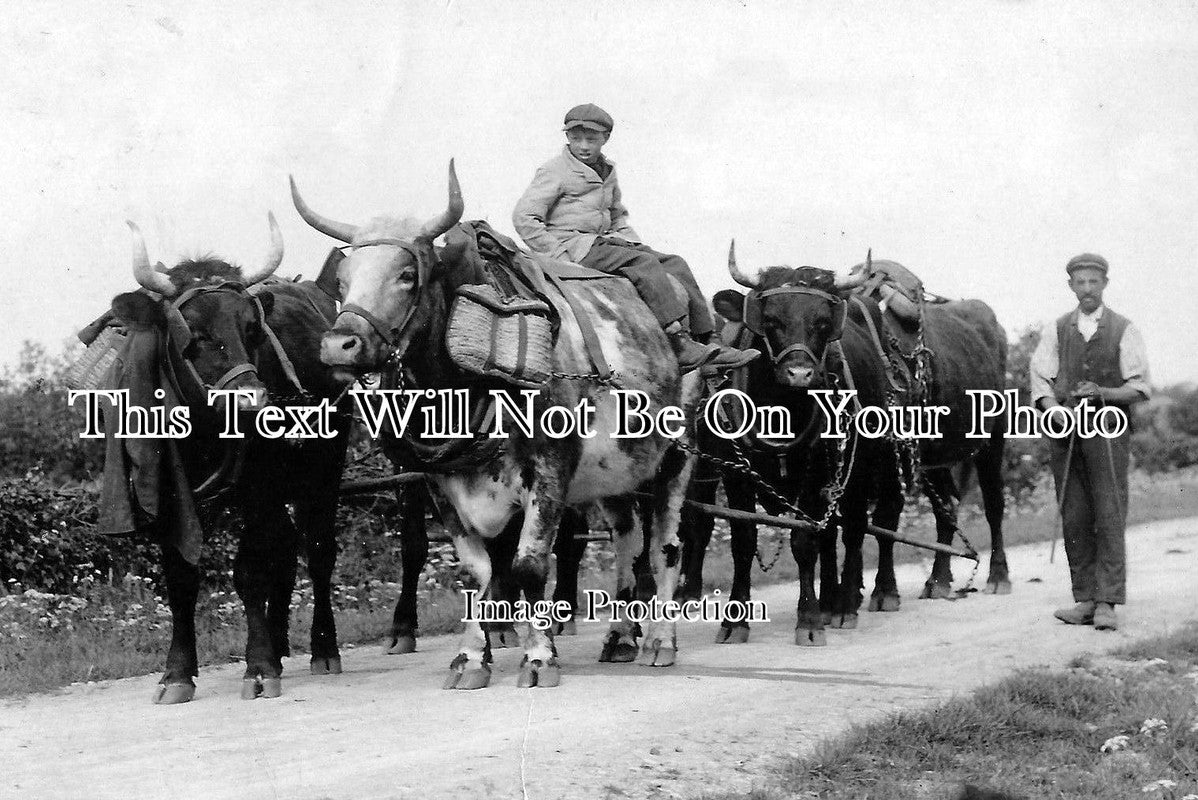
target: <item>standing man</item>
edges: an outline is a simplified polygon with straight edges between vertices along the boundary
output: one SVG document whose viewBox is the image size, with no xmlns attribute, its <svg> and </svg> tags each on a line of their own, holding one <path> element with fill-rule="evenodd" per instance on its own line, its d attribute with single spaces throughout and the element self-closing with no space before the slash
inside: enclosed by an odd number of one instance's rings
<svg viewBox="0 0 1198 800">
<path fill-rule="evenodd" d="M 614 164 L 601 154 L 615 124 L 609 114 L 592 103 L 573 107 L 563 119 L 567 142 L 563 151 L 538 169 L 530 185 L 515 207 L 512 224 L 530 249 L 629 279 L 667 334 L 683 373 L 705 365 L 724 370 L 746 365 L 761 354 L 757 350 L 738 350 L 710 341 L 715 328 L 710 312 L 686 261 L 676 255 L 662 254 L 643 244 L 628 222 L 628 211 L 623 205 Z M 678 298 L 668 276 L 676 278 L 687 292 L 687 301 Z"/>
<path fill-rule="evenodd" d="M 1125 603 L 1125 531 L 1128 497 L 1128 434 L 1126 430 L 1120 437 L 1109 438 L 1098 435 L 1088 438 L 1051 439 L 1051 463 L 1063 522 L 1064 540 L 1076 605 L 1055 611 L 1054 616 L 1068 624 L 1092 624 L 1099 630 L 1117 629 L 1115 606 Z M 1073 408 L 1085 401 L 1094 407 L 1113 406 L 1127 414 L 1133 404 L 1149 398 L 1148 368 L 1142 336 L 1132 323 L 1103 304 L 1103 292 L 1108 283 L 1109 264 L 1102 256 L 1086 253 L 1072 258 L 1066 266 L 1069 287 L 1077 297 L 1078 307 L 1044 329 L 1030 364 L 1031 401 L 1042 410 L 1058 404 Z"/>
</svg>

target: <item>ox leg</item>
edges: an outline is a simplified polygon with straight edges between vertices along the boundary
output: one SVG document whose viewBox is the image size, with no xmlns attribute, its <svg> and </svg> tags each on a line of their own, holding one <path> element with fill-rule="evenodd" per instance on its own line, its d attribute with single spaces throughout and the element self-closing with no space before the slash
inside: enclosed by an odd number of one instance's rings
<svg viewBox="0 0 1198 800">
<path fill-rule="evenodd" d="M 308 568 L 313 587 L 313 617 L 310 635 L 310 670 L 312 674 L 340 674 L 342 670 L 331 598 L 332 578 L 338 553 L 335 526 L 337 508 L 336 495 L 317 498 L 314 502 L 298 505 L 297 519 L 306 536 Z M 276 603 L 272 598 L 271 614 L 276 612 Z"/>
<path fill-rule="evenodd" d="M 493 539 L 485 539 L 484 543 L 489 553 L 492 573 L 489 595 L 491 600 L 506 602 L 506 607 L 514 609 L 520 593 L 520 588 L 513 574 L 512 567 L 522 525 L 522 517 L 518 514 L 510 520 L 501 534 Z M 514 624 L 510 621 L 488 621 L 483 623 L 483 628 L 487 635 L 492 648 L 499 649 L 519 646 L 519 639 Z"/>
<path fill-rule="evenodd" d="M 833 618 L 840 604 L 841 592 L 838 568 L 839 560 L 837 537 L 839 516 L 834 516 L 828 527 L 818 532 L 819 568 L 820 579 L 818 600 L 822 624 L 827 627 L 832 624 Z"/>
<path fill-rule="evenodd" d="M 946 468 L 928 469 L 924 475 L 924 490 L 932 506 L 936 522 L 938 543 L 951 545 L 958 529 L 957 516 L 958 496 L 956 486 L 950 470 Z M 951 594 L 952 575 L 950 557 L 943 553 L 937 553 L 934 558 L 932 573 L 929 577 L 921 594 L 921 599 L 948 599 Z"/>
<path fill-rule="evenodd" d="M 566 601 L 570 608 L 570 619 L 562 621 L 553 621 L 552 628 L 554 635 L 576 636 L 576 618 L 578 607 L 578 580 L 581 563 L 586 549 L 587 543 L 584 537 L 588 532 L 586 514 L 575 508 L 565 508 L 554 547 L 557 574 L 553 598 L 555 602 Z"/>
<path fill-rule="evenodd" d="M 410 484 L 395 490 L 400 510 L 401 570 L 401 588 L 393 614 L 388 643 L 385 648 L 386 654 L 405 654 L 415 652 L 418 629 L 417 593 L 420 576 L 428 559 L 429 545 L 426 523 L 426 491 L 423 484 Z"/>
<path fill-rule="evenodd" d="M 663 608 L 673 600 L 680 573 L 681 550 L 678 532 L 681 519 L 681 510 L 694 464 L 694 457 L 672 448 L 665 453 L 654 482 L 652 530 L 652 542 L 648 549 L 649 562 L 652 566 L 658 605 Z M 676 620 L 650 619 L 646 629 L 639 663 L 646 666 L 671 667 L 676 661 L 677 643 Z"/>
<path fill-rule="evenodd" d="M 247 504 L 243 507 L 246 523 L 234 564 L 234 582 L 244 607 L 247 621 L 246 666 L 243 679 L 242 698 L 277 697 L 281 692 L 281 655 L 277 648 L 279 616 L 289 611 L 290 589 L 285 601 L 280 596 L 280 574 L 290 570 L 293 584 L 296 552 L 295 530 L 284 508 L 275 504 Z M 268 617 L 268 605 L 274 607 L 274 614 Z"/>
<path fill-rule="evenodd" d="M 856 629 L 858 621 L 858 614 L 863 598 L 863 543 L 868 520 L 867 499 L 859 481 L 851 485 L 840 503 L 844 558 L 835 607 L 833 609 L 832 628 Z"/>
<path fill-rule="evenodd" d="M 797 603 L 796 614 L 795 644 L 802 646 L 826 646 L 826 635 L 815 587 L 815 574 L 820 548 L 820 533 L 814 532 L 792 531 L 790 538 L 791 549 L 799 570 L 800 595 Z"/>
<path fill-rule="evenodd" d="M 868 607 L 870 611 L 894 612 L 899 610 L 901 602 L 894 567 L 894 540 L 884 537 L 878 537 L 878 565 L 874 588 Z M 879 495 L 873 514 L 874 525 L 893 531 L 897 530 L 904 505 L 902 489 L 896 469 L 887 474 L 880 476 L 879 487 Z"/>
<path fill-rule="evenodd" d="M 429 489 L 437 506 L 444 525 L 454 542 L 456 554 L 461 565 L 470 573 L 477 583 L 479 597 L 488 597 L 492 575 L 492 567 L 490 556 L 482 538 L 462 522 L 454 507 L 433 484 L 429 484 Z M 488 686 L 490 681 L 492 656 L 488 638 L 476 616 L 470 614 L 465 623 L 458 653 L 450 664 L 450 671 L 443 685 L 443 689 L 479 689 Z"/>
<path fill-rule="evenodd" d="M 565 494 L 567 480 L 560 470 L 554 470 L 548 459 L 538 459 L 536 477 L 524 503 L 524 518 L 513 568 L 513 575 L 530 607 L 542 605 L 548 576 L 549 556 L 566 507 L 561 501 Z M 560 684 L 561 672 L 550 626 L 552 621 L 547 615 L 542 619 L 529 623 L 518 684 L 522 688 L 555 687 Z"/>
<path fill-rule="evenodd" d="M 622 604 L 634 600 L 637 580 L 634 564 L 639 551 L 644 548 L 644 540 L 640 533 L 638 505 L 634 499 L 626 498 L 613 498 L 603 501 L 604 508 L 613 528 L 616 550 L 616 593 L 617 613 L 612 613 L 609 631 L 598 660 L 602 662 L 629 663 L 636 659 L 639 648 L 637 640 L 641 633 L 638 624 L 630 622 L 618 610 Z"/>
<path fill-rule="evenodd" d="M 680 583 L 675 599 L 682 602 L 699 600 L 703 594 L 703 569 L 706 551 L 712 536 L 715 520 L 711 515 L 684 504 L 680 534 L 682 545 L 681 576 Z M 696 468 L 697 475 L 692 482 L 688 494 L 692 500 L 714 505 L 719 481 L 718 475 L 708 474 L 714 471 L 703 461 Z"/>
<path fill-rule="evenodd" d="M 173 544 L 164 542 L 161 546 L 163 571 L 172 618 L 172 635 L 166 663 L 166 669 L 153 695 L 154 704 L 176 704 L 191 701 L 195 693 L 194 677 L 198 676 L 198 661 L 196 649 L 195 608 L 200 582 L 199 566 L 188 563 Z"/>
<path fill-rule="evenodd" d="M 1004 441 L 1001 435 L 992 436 L 991 444 L 977 458 L 976 463 L 979 486 L 982 496 L 985 515 L 991 535 L 990 569 L 985 591 L 994 594 L 1010 594 L 1011 587 L 1003 537 L 1002 527 L 1005 508 L 1005 500 L 1003 490 L 1002 468 Z"/>
<path fill-rule="evenodd" d="M 756 524 L 746 520 L 731 520 L 730 524 L 733 577 L 729 598 L 722 611 L 720 627 L 715 642 L 737 644 L 748 642 L 749 637 L 748 604 L 751 599 L 751 579 L 753 560 L 757 552 L 758 536 Z M 726 476 L 725 488 L 730 507 L 738 510 L 755 511 L 756 496 L 753 484 L 742 475 Z"/>
</svg>

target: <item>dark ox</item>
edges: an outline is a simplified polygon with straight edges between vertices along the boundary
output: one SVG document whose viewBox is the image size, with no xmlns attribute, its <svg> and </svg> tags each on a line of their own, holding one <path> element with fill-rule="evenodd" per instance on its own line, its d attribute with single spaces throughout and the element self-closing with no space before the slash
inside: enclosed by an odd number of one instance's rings
<svg viewBox="0 0 1198 800">
<path fill-rule="evenodd" d="M 543 600 L 550 552 L 565 506 L 603 500 L 616 530 L 618 557 L 617 595 L 630 599 L 635 581 L 632 570 L 636 506 L 629 493 L 648 483 L 654 495 L 651 559 L 659 599 L 670 599 L 677 583 L 679 509 L 693 463 L 661 437 L 615 439 L 615 399 L 605 387 L 594 382 L 554 378 L 542 388 L 535 404 L 536 415 L 552 404 L 573 408 L 585 397 L 595 405 L 594 438 L 551 439 L 538 430 L 530 438 L 515 430 L 495 457 L 478 466 L 428 476 L 427 485 L 462 562 L 485 593 L 493 577 L 492 557 L 485 543 L 498 538 L 515 515 L 523 514 L 511 569 L 513 578 L 528 602 Z M 480 281 L 472 267 L 433 247 L 433 241 L 460 220 L 464 205 L 451 161 L 448 209 L 425 224 L 384 216 L 360 226 L 333 221 L 309 209 L 292 185 L 296 209 L 312 227 L 353 246 L 338 268 L 343 304 L 334 329 L 324 336 L 321 359 L 348 377 L 380 371 L 394 375 L 400 364 L 408 387 L 447 389 L 472 387 L 478 380 L 453 368 L 444 341 L 448 310 L 459 286 Z M 681 379 L 666 338 L 630 285 L 622 280 L 579 282 L 574 299 L 590 316 L 622 388 L 645 391 L 653 408 L 690 403 L 700 386 L 695 374 Z M 491 656 L 488 638 L 477 620 L 468 621 L 458 655 L 453 659 L 444 688 L 473 689 L 489 685 Z M 557 685 L 561 675 L 551 631 L 529 626 L 518 684 L 523 687 Z M 592 373 L 580 331 L 570 306 L 559 298 L 554 301 L 562 321 L 554 355 L 554 369 L 566 373 Z M 673 622 L 649 623 L 639 662 L 664 667 L 675 662 L 676 632 Z M 631 622 L 614 623 L 600 658 L 629 662 L 637 658 L 637 643 Z"/>
<path fill-rule="evenodd" d="M 751 289 L 744 307 L 754 310 L 757 341 L 771 353 L 773 363 L 749 366 L 748 391 L 760 403 L 776 403 L 810 411 L 807 388 L 828 388 L 828 376 L 842 350 L 863 405 L 919 404 L 920 397 L 894 397 L 863 314 L 868 312 L 879 330 L 882 320 L 876 300 L 862 297 L 863 305 L 845 303 L 851 291 L 868 277 L 858 264 L 856 278 L 838 279 L 825 270 L 774 267 L 752 277 L 741 272 L 730 254 L 730 271 L 735 280 Z M 950 414 L 941 418 L 942 439 L 920 439 L 921 485 L 935 512 L 939 542 L 949 544 L 957 531 L 956 512 L 961 490 L 949 467 L 970 461 L 975 466 L 991 533 L 991 563 L 986 592 L 1008 593 L 1010 586 L 1001 529 L 1003 504 L 1001 472 L 1004 430 L 992 426 L 987 439 L 969 440 L 963 437 L 970 423 L 966 389 L 1002 389 L 1005 379 L 1006 339 L 991 309 L 979 300 L 925 305 L 925 340 L 932 353 L 927 404 L 948 406 Z M 861 598 L 860 546 L 868 501 L 876 501 L 873 524 L 894 530 L 903 507 L 897 451 L 884 440 L 862 440 L 858 446 L 854 473 L 840 502 L 840 517 L 845 530 L 845 574 L 837 584 L 834 541 L 828 536 L 821 537 L 820 621 L 853 628 Z M 869 610 L 897 611 L 900 601 L 893 569 L 893 541 L 881 537 L 879 541 L 879 566 Z M 753 524 L 733 523 L 733 551 L 737 577 L 733 592 L 747 595 L 751 561 L 757 548 Z M 779 465 L 785 464 L 785 475 L 802 475 L 793 460 L 829 447 L 822 439 L 802 453 L 758 452 L 753 464 L 785 484 Z M 922 597 L 948 597 L 952 579 L 948 556 L 938 553 Z M 710 535 L 710 520 L 696 519 L 697 538 L 688 549 L 700 562 L 687 568 L 685 584 L 694 592 L 701 583 L 701 551 Z M 754 486 L 740 475 L 723 475 L 731 502 L 750 509 Z M 823 643 L 813 608 L 800 602 L 799 643 Z M 814 550 L 791 539 L 801 569 Z M 829 345 L 840 315 L 845 315 L 838 348 Z M 793 489 L 800 496 L 820 486 L 809 478 Z M 744 641 L 747 631 L 724 631 L 725 640 Z M 808 514 L 826 507 L 814 496 Z M 899 336 L 910 351 L 911 334 Z M 803 578 L 803 593 L 809 591 L 809 577 Z M 711 483 L 696 488 L 711 493 Z M 800 286 L 816 291 L 793 291 Z"/>
<path fill-rule="evenodd" d="M 234 584 L 245 609 L 247 628 L 243 698 L 280 695 L 281 657 L 289 655 L 288 634 L 289 610 L 295 580 L 299 535 L 305 535 L 315 598 L 311 642 L 312 673 L 341 672 L 330 598 L 330 584 L 335 558 L 334 524 L 350 419 L 346 413 L 335 417 L 336 439 L 270 440 L 257 436 L 252 424 L 241 424 L 245 440 L 220 440 L 224 414 L 207 404 L 207 389 L 247 389 L 251 396 L 238 402 L 244 408 L 287 399 L 288 403 L 313 405 L 342 392 L 319 359 L 320 339 L 335 311 L 333 301 L 312 283 L 272 282 L 269 290 L 249 289 L 272 275 L 284 255 L 282 237 L 271 214 L 271 252 L 262 267 L 250 271 L 213 258 L 186 261 L 167 271 L 151 267 L 143 238 L 134 224 L 133 270 L 138 283 L 152 294 L 133 292 L 117 296 L 111 305 L 117 318 L 128 326 L 154 326 L 165 333 L 168 373 L 184 377 L 176 381 L 181 402 L 191 408 L 192 435 L 178 441 L 180 455 L 193 486 L 218 473 L 240 511 L 243 523 L 234 568 Z M 197 662 L 194 618 L 200 571 L 174 545 L 162 544 L 163 569 L 172 617 L 172 638 L 165 671 L 154 702 L 183 703 L 194 697 Z M 299 384 L 311 396 L 302 399 L 275 346 L 268 340 L 274 333 Z M 229 470 L 228 452 L 240 445 L 241 469 Z"/>
<path fill-rule="evenodd" d="M 837 441 L 819 437 L 825 419 L 807 388 L 846 388 L 845 363 L 862 404 L 885 405 L 887 385 L 883 369 L 861 320 L 848 311 L 845 297 L 859 281 L 819 269 L 777 267 L 765 270 L 748 302 L 760 302 L 757 345 L 772 357 L 749 364 L 737 385 L 757 404 L 787 407 L 797 437 L 785 442 L 752 438 L 734 443 L 703 432 L 703 446 L 734 462 L 746 457 L 761 481 L 733 468 L 720 472 L 730 507 L 751 512 L 759 501 L 768 513 L 793 517 L 796 509 L 822 528 L 812 533 L 796 532 L 790 536 L 790 548 L 801 573 L 795 643 L 808 646 L 825 644 L 824 626 L 855 628 L 862 597 L 862 543 L 867 530 L 869 505 L 875 502 L 872 523 L 893 530 L 903 507 L 894 449 L 884 440 L 850 437 L 842 449 Z M 742 604 L 751 598 L 750 571 L 757 549 L 756 524 L 734 519 L 731 523 L 734 576 L 729 602 Z M 703 555 L 711 533 L 711 518 L 688 510 L 683 597 L 701 595 Z M 749 639 L 749 623 L 725 620 L 721 625 L 716 642 L 743 643 Z M 692 493 L 709 502 L 715 491 L 714 475 L 700 473 Z M 838 574 L 836 523 L 842 525 L 845 556 L 842 573 Z M 828 490 L 839 496 L 838 505 L 830 508 Z M 818 598 L 815 589 L 816 563 L 821 567 Z M 739 275 L 730 253 L 730 269 Z"/>
</svg>

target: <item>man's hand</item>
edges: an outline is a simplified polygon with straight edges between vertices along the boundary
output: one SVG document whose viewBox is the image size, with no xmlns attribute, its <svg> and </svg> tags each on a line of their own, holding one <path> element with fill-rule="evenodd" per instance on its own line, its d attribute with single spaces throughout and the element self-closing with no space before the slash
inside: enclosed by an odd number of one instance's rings
<svg viewBox="0 0 1198 800">
<path fill-rule="evenodd" d="M 1079 398 L 1104 399 L 1103 389 L 1091 381 L 1080 381 L 1077 385 L 1072 393 L 1073 396 Z"/>
</svg>

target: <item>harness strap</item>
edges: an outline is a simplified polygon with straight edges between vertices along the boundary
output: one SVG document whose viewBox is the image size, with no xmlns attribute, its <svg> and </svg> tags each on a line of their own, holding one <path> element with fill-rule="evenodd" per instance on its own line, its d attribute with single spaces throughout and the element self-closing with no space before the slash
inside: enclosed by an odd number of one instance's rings
<svg viewBox="0 0 1198 800">
<path fill-rule="evenodd" d="M 849 300 L 859 307 L 864 317 L 874 348 L 884 367 L 888 381 L 895 392 L 902 392 L 904 387 L 900 385 L 894 373 L 894 366 L 891 359 L 887 356 L 878 330 L 868 307 L 859 295 L 853 294 Z"/>
<path fill-rule="evenodd" d="M 546 270 L 545 275 L 567 302 L 578 323 L 584 343 L 601 380 L 607 380 L 611 378 L 612 372 L 603 352 L 602 346 L 595 331 L 589 316 L 573 296 L 566 290 L 561 281 L 557 276 Z"/>
</svg>

